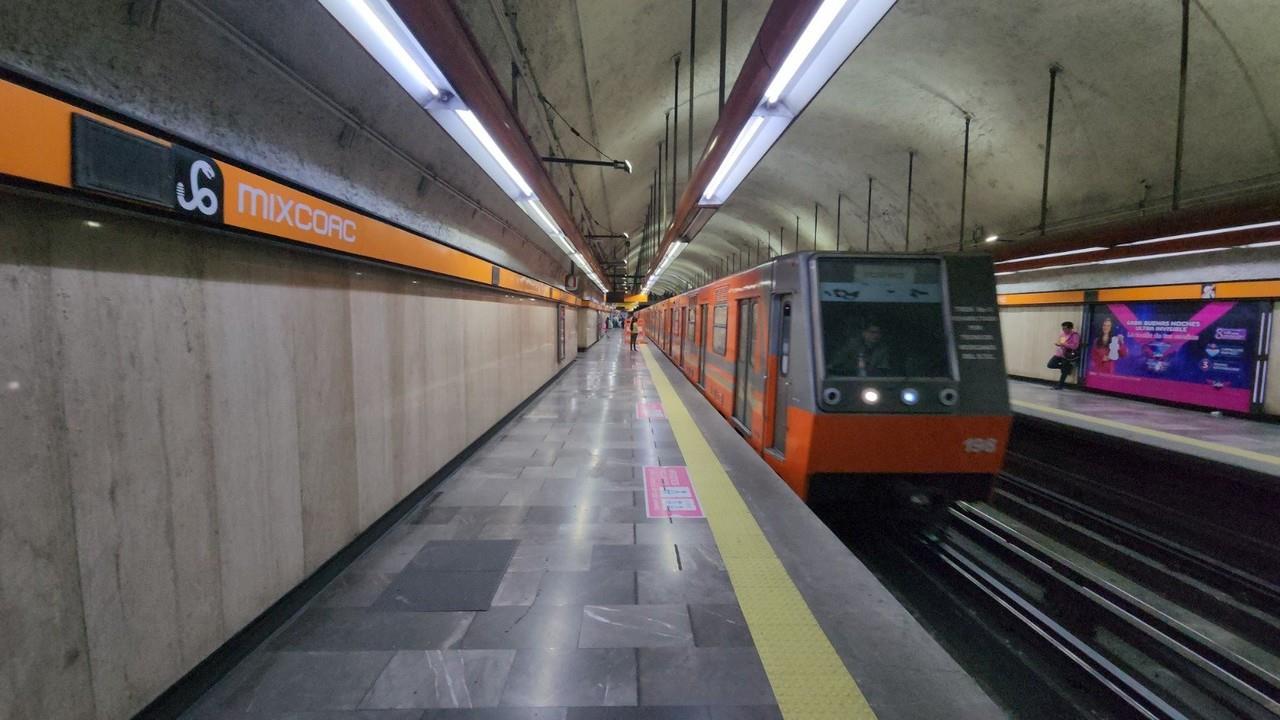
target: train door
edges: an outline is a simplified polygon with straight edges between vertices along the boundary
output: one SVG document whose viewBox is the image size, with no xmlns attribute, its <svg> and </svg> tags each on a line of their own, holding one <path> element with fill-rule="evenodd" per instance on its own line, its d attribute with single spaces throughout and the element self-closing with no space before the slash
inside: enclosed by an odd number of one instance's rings
<svg viewBox="0 0 1280 720">
<path fill-rule="evenodd" d="M 708 305 L 703 303 L 700 307 L 698 345 L 698 367 L 697 376 L 698 384 L 705 388 L 705 366 L 707 335 Z"/>
<path fill-rule="evenodd" d="M 678 309 L 675 327 L 676 338 L 675 343 L 675 350 L 676 362 L 677 368 L 683 364 L 684 346 L 684 317 L 687 312 L 687 308 L 682 307 Z"/>
<path fill-rule="evenodd" d="M 750 385 L 750 379 L 754 371 L 755 339 L 755 310 L 757 302 L 754 298 L 738 301 L 738 325 L 737 342 L 735 352 L 735 370 L 733 416 L 743 428 L 749 430 L 752 415 Z"/>
<path fill-rule="evenodd" d="M 686 315 L 686 325 L 684 341 L 686 346 L 684 352 L 687 355 L 690 351 L 687 344 L 696 342 L 696 329 L 695 325 L 696 313 L 696 306 L 691 305 L 685 309 Z"/>
<path fill-rule="evenodd" d="M 787 412 L 791 386 L 790 375 L 792 294 L 777 295 L 773 300 L 779 323 L 774 348 L 774 352 L 778 359 L 777 378 L 774 384 L 774 396 L 773 431 L 769 449 L 780 455 L 785 454 L 787 427 Z"/>
</svg>

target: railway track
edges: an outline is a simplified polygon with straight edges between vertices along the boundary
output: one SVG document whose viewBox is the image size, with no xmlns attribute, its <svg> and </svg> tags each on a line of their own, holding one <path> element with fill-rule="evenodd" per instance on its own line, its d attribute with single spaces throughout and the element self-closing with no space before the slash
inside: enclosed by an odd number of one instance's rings
<svg viewBox="0 0 1280 720">
<path fill-rule="evenodd" d="M 1280 718 L 1280 678 L 1267 653 L 1242 651 L 1239 642 L 1233 642 L 1163 603 L 1160 598 L 1108 573 L 1097 564 L 993 507 L 982 504 L 958 503 L 951 511 L 951 526 L 938 542 L 927 543 L 928 551 L 957 578 L 978 590 L 1022 625 L 1090 676 L 1139 718 Z M 1250 579 L 1177 546 L 1156 549 L 1160 539 L 1138 532 L 1142 548 L 1202 564 L 1204 572 L 1256 594 L 1268 590 Z M 1098 524 L 1120 523 L 1095 511 L 1091 515 Z M 1072 525 L 1069 535 L 1080 528 L 1062 517 L 1060 530 Z M 1050 512 L 1039 507 L 1041 524 Z M 1254 619 L 1266 623 L 1264 612 Z"/>
</svg>

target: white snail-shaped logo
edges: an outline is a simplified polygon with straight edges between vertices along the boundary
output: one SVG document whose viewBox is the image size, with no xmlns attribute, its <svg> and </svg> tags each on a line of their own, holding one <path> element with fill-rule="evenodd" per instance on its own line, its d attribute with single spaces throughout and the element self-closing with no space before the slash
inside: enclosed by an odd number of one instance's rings
<svg viewBox="0 0 1280 720">
<path fill-rule="evenodd" d="M 177 182 L 176 191 L 178 204 L 185 210 L 193 211 L 198 208 L 201 213 L 212 216 L 218 211 L 218 200 L 217 195 L 212 189 L 200 187 L 200 175 L 212 180 L 215 176 L 215 172 L 211 165 L 205 160 L 197 160 L 191 164 L 190 179 L 192 197 L 188 200 L 185 186 L 183 182 Z"/>
</svg>

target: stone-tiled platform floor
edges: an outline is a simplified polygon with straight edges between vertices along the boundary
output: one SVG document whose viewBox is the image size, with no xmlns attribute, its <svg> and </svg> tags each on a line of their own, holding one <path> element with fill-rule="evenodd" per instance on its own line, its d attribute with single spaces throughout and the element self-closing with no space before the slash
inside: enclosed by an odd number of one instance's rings
<svg viewBox="0 0 1280 720">
<path fill-rule="evenodd" d="M 637 402 L 658 399 L 640 354 L 625 350 L 616 331 L 585 354 L 549 389 L 363 555 L 263 647 L 259 648 L 187 713 L 186 718 L 400 720 L 440 718 L 583 720 L 590 718 L 731 720 L 781 717 L 706 520 L 646 518 L 642 485 L 644 465 L 682 465 L 681 453 L 665 419 L 637 419 Z"/>
</svg>

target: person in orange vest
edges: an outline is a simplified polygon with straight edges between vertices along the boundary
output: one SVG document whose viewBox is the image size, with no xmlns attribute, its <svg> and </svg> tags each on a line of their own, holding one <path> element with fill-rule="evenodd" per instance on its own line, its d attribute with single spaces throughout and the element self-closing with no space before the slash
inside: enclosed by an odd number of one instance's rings
<svg viewBox="0 0 1280 720">
<path fill-rule="evenodd" d="M 638 319 L 633 313 L 630 318 L 630 349 L 633 351 L 637 350 L 637 341 L 639 332 Z"/>
</svg>

